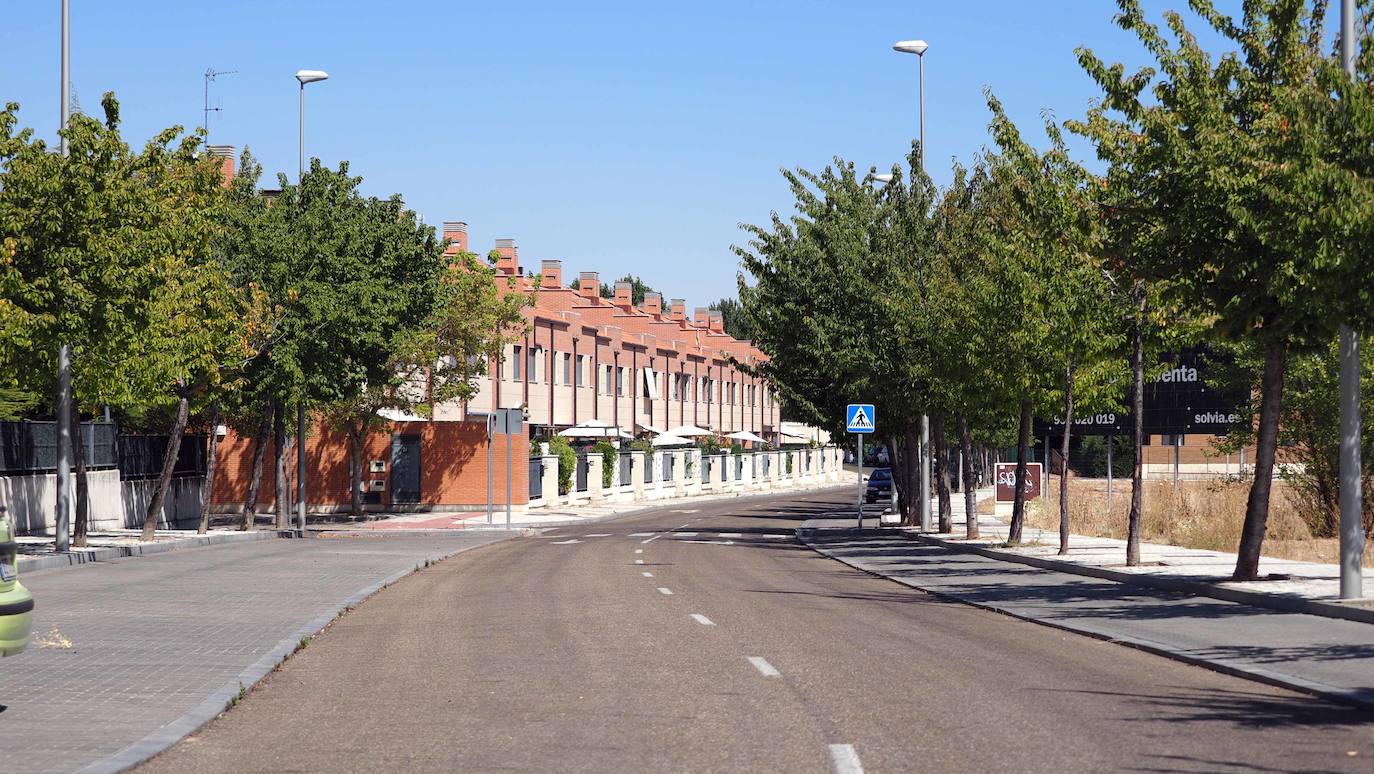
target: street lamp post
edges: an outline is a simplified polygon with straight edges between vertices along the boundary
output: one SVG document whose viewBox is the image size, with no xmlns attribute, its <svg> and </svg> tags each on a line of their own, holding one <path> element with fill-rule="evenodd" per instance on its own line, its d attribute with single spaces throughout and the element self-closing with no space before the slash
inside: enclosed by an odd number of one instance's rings
<svg viewBox="0 0 1374 774">
<path fill-rule="evenodd" d="M 1340 362 L 1339 376 L 1340 394 L 1339 442 L 1340 560 L 1340 598 L 1345 599 L 1362 598 L 1362 557 L 1365 537 L 1362 524 L 1360 440 L 1361 422 L 1359 337 L 1348 323 L 1340 326 L 1338 342 Z M 1341 16 L 1340 55 L 1345 70 L 1352 80 L 1355 76 L 1356 41 L 1355 34 L 1355 0 L 1342 0 Z"/>
<path fill-rule="evenodd" d="M 930 495 L 931 461 L 929 416 L 923 413 L 921 417 L 921 479 L 919 483 L 920 500 L 919 504 L 920 526 L 922 531 L 930 531 L 932 527 Z M 905 40 L 894 44 L 893 49 L 901 53 L 915 54 L 918 58 L 919 81 L 918 102 L 918 157 L 921 171 L 925 173 L 925 168 L 924 69 L 924 55 L 929 45 L 923 40 Z"/>
<path fill-rule="evenodd" d="M 57 464 L 55 474 L 57 490 L 55 501 L 55 549 L 59 552 L 69 551 L 72 506 L 70 488 L 72 454 L 71 427 L 71 365 L 69 345 L 64 342 L 58 348 L 58 392 L 56 425 L 57 437 Z M 70 118 L 69 31 L 69 0 L 61 0 L 60 103 L 60 150 L 63 157 L 68 157 L 70 152 L 67 134 Z"/>
<path fill-rule="evenodd" d="M 305 440 L 306 423 L 305 410 L 305 396 L 303 390 L 297 404 L 297 446 L 296 450 L 297 474 L 297 507 L 298 527 L 303 535 L 306 528 L 306 481 Z M 299 70 L 295 76 L 300 85 L 299 109 L 298 186 L 303 182 L 304 164 L 304 88 L 306 84 L 326 80 L 329 75 L 323 70 Z"/>
</svg>

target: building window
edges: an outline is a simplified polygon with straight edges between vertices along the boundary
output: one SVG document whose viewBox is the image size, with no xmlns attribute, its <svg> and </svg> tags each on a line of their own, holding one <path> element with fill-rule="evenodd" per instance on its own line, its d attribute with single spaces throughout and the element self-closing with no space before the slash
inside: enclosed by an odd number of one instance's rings
<svg viewBox="0 0 1374 774">
<path fill-rule="evenodd" d="M 576 357 L 575 372 L 575 387 L 584 387 L 585 379 L 584 373 L 587 359 L 585 355 L 579 355 Z"/>
<path fill-rule="evenodd" d="M 562 384 L 567 385 L 572 384 L 572 357 L 567 353 L 562 353 L 558 356 L 562 359 Z"/>
<path fill-rule="evenodd" d="M 523 352 L 522 347 L 518 346 L 513 346 L 512 371 L 512 379 L 519 382 L 522 378 L 522 356 Z"/>
<path fill-rule="evenodd" d="M 527 351 L 527 363 L 526 367 L 527 375 L 527 379 L 531 381 L 538 381 L 538 350 L 530 347 Z"/>
</svg>

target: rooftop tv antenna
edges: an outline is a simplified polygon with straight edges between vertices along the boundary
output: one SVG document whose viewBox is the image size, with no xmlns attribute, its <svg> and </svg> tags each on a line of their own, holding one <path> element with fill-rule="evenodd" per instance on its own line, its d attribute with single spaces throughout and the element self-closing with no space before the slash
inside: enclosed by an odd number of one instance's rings
<svg viewBox="0 0 1374 774">
<path fill-rule="evenodd" d="M 202 126 L 205 130 L 208 142 L 209 130 L 209 112 L 220 112 L 222 108 L 217 106 L 212 108 L 209 102 L 209 87 L 210 83 L 215 81 L 217 76 L 237 73 L 240 71 L 218 71 L 212 68 L 207 68 L 204 74 L 204 91 L 203 122 Z"/>
</svg>

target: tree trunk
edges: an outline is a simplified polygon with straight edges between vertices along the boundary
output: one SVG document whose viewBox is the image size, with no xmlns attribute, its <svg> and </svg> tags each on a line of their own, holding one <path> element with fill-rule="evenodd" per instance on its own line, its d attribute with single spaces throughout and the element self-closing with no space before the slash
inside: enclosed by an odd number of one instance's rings
<svg viewBox="0 0 1374 774">
<path fill-rule="evenodd" d="M 936 483 L 938 506 L 938 531 L 942 534 L 947 534 L 953 531 L 950 483 L 949 447 L 946 440 L 944 415 L 931 416 L 934 470 Z"/>
<path fill-rule="evenodd" d="M 363 516 L 362 485 L 364 479 L 363 462 L 363 452 L 361 440 L 361 433 L 355 424 L 349 421 L 347 431 L 349 440 L 352 470 L 351 482 L 350 480 L 352 516 L 353 520 L 361 520 Z"/>
<path fill-rule="evenodd" d="M 70 423 L 72 430 L 72 456 L 74 467 L 75 497 L 72 530 L 72 547 L 84 547 L 88 545 L 89 518 L 90 513 L 89 494 L 89 486 L 86 459 L 86 448 L 77 401 L 73 392 L 71 403 Z"/>
<path fill-rule="evenodd" d="M 1139 566 L 1141 561 L 1140 552 L 1141 527 L 1143 503 L 1143 448 L 1144 442 L 1143 419 L 1143 394 L 1144 376 L 1143 353 L 1143 319 L 1146 307 L 1143 283 L 1137 280 L 1133 289 L 1137 306 L 1132 332 L 1132 348 L 1131 363 L 1133 374 L 1132 410 L 1133 416 L 1133 434 L 1135 446 L 1135 462 L 1132 475 L 1132 486 L 1127 535 L 1127 566 Z"/>
<path fill-rule="evenodd" d="M 903 466 L 905 469 L 904 473 L 907 483 L 907 489 L 902 504 L 904 526 L 918 526 L 920 522 L 920 432 L 919 427 L 911 427 L 906 430 L 904 442 Z"/>
<path fill-rule="evenodd" d="M 253 463 L 244 508 L 244 514 L 241 530 L 246 531 L 255 530 L 259 495 L 262 477 L 262 470 L 268 439 L 271 431 L 273 415 L 273 406 L 271 402 L 263 402 L 263 413 L 254 442 Z"/>
<path fill-rule="evenodd" d="M 275 402 L 274 407 L 273 429 L 275 498 L 274 503 L 276 529 L 282 530 L 289 527 L 289 518 L 287 501 L 289 486 L 287 479 L 287 438 L 285 408 L 281 402 Z"/>
<path fill-rule="evenodd" d="M 210 433 L 207 442 L 208 446 L 205 479 L 201 488 L 201 503 L 197 533 L 205 535 L 208 531 L 209 512 L 218 457 L 218 436 L 217 431 L 220 421 L 220 412 L 219 403 L 216 399 L 211 406 L 209 420 Z"/>
<path fill-rule="evenodd" d="M 1068 464 L 1071 432 L 1073 420 L 1073 394 L 1076 359 L 1071 355 L 1066 367 L 1065 378 L 1064 430 L 1061 446 L 1061 469 L 1059 500 L 1059 555 L 1066 555 L 1068 550 L 1070 526 L 1069 521 L 1069 497 L 1070 473 Z"/>
<path fill-rule="evenodd" d="M 145 542 L 152 541 L 170 483 L 188 418 L 188 399 L 184 392 L 179 395 L 176 414 L 165 453 L 162 467 L 145 515 L 140 541 Z"/>
<path fill-rule="evenodd" d="M 1013 545 L 1021 543 L 1025 516 L 1025 485 L 1027 473 L 1027 460 L 1030 450 L 1030 438 L 1032 418 L 1032 405 L 1029 399 L 1022 398 L 1018 435 L 1018 456 L 1015 475 L 1015 489 L 1012 518 L 1009 530 L 1008 542 Z"/>
<path fill-rule="evenodd" d="M 1269 503 L 1277 446 L 1278 429 L 1287 353 L 1286 343 L 1282 341 L 1269 341 L 1264 346 L 1265 358 L 1261 383 L 1261 403 L 1257 436 L 1254 479 L 1249 495 L 1236 566 L 1233 576 L 1233 580 L 1253 580 L 1257 578 L 1262 546 L 1266 530 Z"/>
<path fill-rule="evenodd" d="M 963 479 L 963 491 L 966 516 L 966 538 L 971 540 L 979 537 L 979 533 L 976 494 L 977 482 L 974 467 L 974 454 L 968 424 L 967 417 L 961 415 L 958 419 L 958 426 L 960 438 L 960 447 L 963 463 L 962 467 Z"/>
</svg>

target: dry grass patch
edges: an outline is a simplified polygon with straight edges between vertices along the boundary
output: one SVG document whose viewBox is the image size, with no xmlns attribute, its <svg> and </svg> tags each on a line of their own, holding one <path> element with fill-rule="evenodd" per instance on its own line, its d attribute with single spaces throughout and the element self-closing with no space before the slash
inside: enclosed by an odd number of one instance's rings
<svg viewBox="0 0 1374 774">
<path fill-rule="evenodd" d="M 1248 481 L 1214 480 L 1210 481 L 1180 481 L 1176 487 L 1169 481 L 1146 481 L 1143 495 L 1142 540 L 1205 550 L 1233 552 L 1238 548 L 1250 485 Z M 1338 539 L 1314 539 L 1301 517 L 1294 489 L 1279 481 L 1274 482 L 1263 555 L 1293 560 L 1335 563 L 1338 557 Z M 1130 503 L 1130 481 L 1115 482 L 1110 512 L 1107 508 L 1106 480 L 1074 479 L 1070 488 L 1070 529 L 1074 534 L 1125 539 Z M 1028 509 L 1027 522 L 1039 528 L 1057 530 L 1059 486 L 1057 477 L 1052 482 L 1043 508 Z M 1374 568 L 1374 541 L 1367 541 L 1364 564 Z"/>
</svg>

